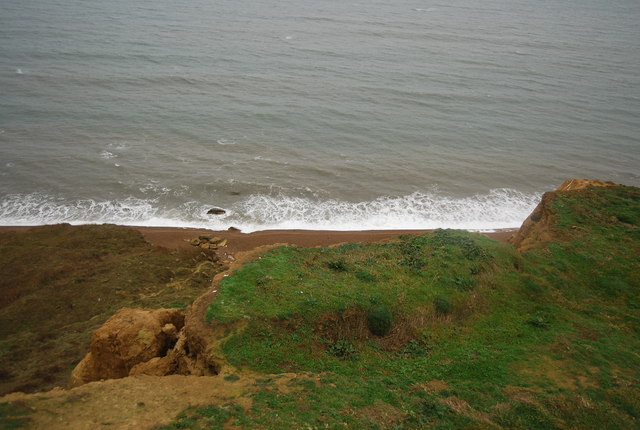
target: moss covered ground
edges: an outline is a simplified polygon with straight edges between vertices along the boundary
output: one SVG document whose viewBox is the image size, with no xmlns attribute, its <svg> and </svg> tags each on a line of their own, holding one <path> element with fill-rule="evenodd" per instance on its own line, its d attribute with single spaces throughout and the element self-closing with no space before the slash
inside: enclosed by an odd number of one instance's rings
<svg viewBox="0 0 640 430">
<path fill-rule="evenodd" d="M 85 226 L 55 225 L 32 228 L 25 232 L 0 232 L 0 358 L 0 394 L 16 391 L 31 392 L 47 390 L 55 386 L 66 386 L 72 369 L 87 352 L 90 335 L 94 331 L 121 307 L 186 307 L 208 287 L 214 275 L 219 269 L 197 248 L 171 250 L 153 246 L 147 243 L 139 232 L 131 228 L 111 225 L 89 225 Z"/>
<path fill-rule="evenodd" d="M 446 229 L 385 244 L 349 244 L 328 248 L 279 247 L 248 263 L 222 281 L 217 299 L 208 309 L 207 319 L 228 328 L 220 347 L 235 372 L 261 374 L 250 393 L 252 407 L 242 408 L 232 397 L 225 403 L 188 408 L 168 428 L 219 428 L 236 425 L 248 428 L 515 428 L 539 429 L 640 428 L 640 189 L 622 186 L 555 193 L 549 201 L 549 242 L 538 244 L 525 253 L 481 235 Z M 296 373 L 283 390 L 278 378 Z"/>
</svg>

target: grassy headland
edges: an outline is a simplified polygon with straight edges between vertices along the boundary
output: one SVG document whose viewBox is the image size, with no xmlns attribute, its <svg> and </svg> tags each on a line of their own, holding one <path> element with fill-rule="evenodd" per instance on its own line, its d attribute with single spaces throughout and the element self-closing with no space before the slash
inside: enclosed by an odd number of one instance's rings
<svg viewBox="0 0 640 430">
<path fill-rule="evenodd" d="M 207 319 L 227 328 L 219 348 L 236 372 L 259 372 L 267 375 L 252 394 L 253 406 L 246 411 L 233 403 L 186 411 L 173 426 L 190 429 L 207 422 L 230 422 L 254 428 L 314 427 L 396 428 L 628 428 L 637 427 L 640 416 L 640 289 L 640 189 L 620 186 L 548 194 L 543 214 L 530 221 L 543 223 L 545 241 L 531 246 L 525 253 L 477 234 L 445 230 L 384 244 L 348 244 L 331 248 L 280 247 L 247 264 L 222 281 L 218 299 L 209 306 Z M 274 389 L 274 380 L 282 372 L 297 372 L 289 393 Z"/>
</svg>

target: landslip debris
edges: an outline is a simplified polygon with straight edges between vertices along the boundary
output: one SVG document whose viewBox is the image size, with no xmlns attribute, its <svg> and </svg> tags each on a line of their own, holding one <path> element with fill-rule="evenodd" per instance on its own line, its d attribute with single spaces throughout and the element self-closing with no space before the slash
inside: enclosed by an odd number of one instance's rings
<svg viewBox="0 0 640 430">
<path fill-rule="evenodd" d="M 227 245 L 227 240 L 221 238 L 208 235 L 200 235 L 197 239 L 193 238 L 190 242 L 191 245 L 199 247 L 202 249 L 212 249 L 214 250 L 223 247 Z"/>
</svg>

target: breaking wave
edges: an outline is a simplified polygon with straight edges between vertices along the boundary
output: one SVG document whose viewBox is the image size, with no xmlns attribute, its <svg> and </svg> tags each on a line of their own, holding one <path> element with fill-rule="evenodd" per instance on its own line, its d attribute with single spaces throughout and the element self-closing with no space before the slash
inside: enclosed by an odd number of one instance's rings
<svg viewBox="0 0 640 430">
<path fill-rule="evenodd" d="M 517 228 L 534 209 L 540 198 L 540 194 L 526 194 L 510 189 L 493 189 L 489 193 L 460 198 L 451 197 L 434 192 L 418 192 L 398 197 L 380 197 L 372 201 L 354 202 L 335 200 L 316 201 L 310 198 L 260 194 L 252 195 L 225 208 L 226 213 L 222 215 L 207 215 L 211 205 L 195 201 L 177 203 L 171 206 L 156 199 L 142 199 L 131 197 L 115 201 L 77 200 L 73 201 L 38 193 L 23 195 L 14 194 L 6 196 L 0 201 L 0 225 L 36 225 L 62 223 L 80 224 L 91 223 L 112 223 L 125 225 L 191 227 L 223 230 L 233 226 L 245 232 L 276 229 L 343 230 L 422 229 L 449 228 L 484 231 L 506 228 Z"/>
</svg>

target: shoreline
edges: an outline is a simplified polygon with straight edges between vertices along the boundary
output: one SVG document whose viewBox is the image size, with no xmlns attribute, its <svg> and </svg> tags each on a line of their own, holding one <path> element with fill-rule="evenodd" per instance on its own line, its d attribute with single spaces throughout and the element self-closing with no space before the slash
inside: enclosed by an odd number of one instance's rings
<svg viewBox="0 0 640 430">
<path fill-rule="evenodd" d="M 216 230 L 193 228 L 171 227 L 122 226 L 132 228 L 142 233 L 146 241 L 153 245 L 169 248 L 191 247 L 189 240 L 205 234 L 214 235 L 228 241 L 225 249 L 228 253 L 233 254 L 252 250 L 261 246 L 281 244 L 294 245 L 305 247 L 327 246 L 350 242 L 380 242 L 393 239 L 401 235 L 417 235 L 435 230 L 371 230 L 349 231 L 315 230 L 265 230 L 247 233 L 235 230 Z M 518 229 L 502 229 L 492 232 L 480 233 L 501 242 L 506 242 Z M 23 232 L 38 226 L 0 226 L 0 233 L 12 231 Z"/>
</svg>

